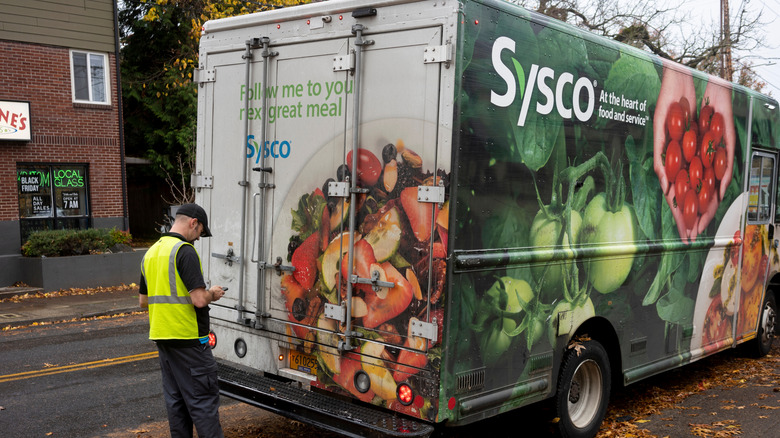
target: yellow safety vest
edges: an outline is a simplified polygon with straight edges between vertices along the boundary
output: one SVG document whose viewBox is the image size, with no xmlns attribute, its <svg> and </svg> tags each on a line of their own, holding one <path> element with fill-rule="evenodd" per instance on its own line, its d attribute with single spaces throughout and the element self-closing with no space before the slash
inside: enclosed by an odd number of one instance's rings
<svg viewBox="0 0 780 438">
<path fill-rule="evenodd" d="M 188 291 L 179 275 L 176 265 L 177 252 L 182 246 L 191 244 L 176 237 L 168 236 L 163 236 L 145 254 L 142 265 L 142 273 L 145 279 L 148 293 L 148 305 L 150 324 L 150 332 L 149 339 L 154 340 L 183 339 L 198 339 L 198 324 L 194 306 Z"/>
</svg>

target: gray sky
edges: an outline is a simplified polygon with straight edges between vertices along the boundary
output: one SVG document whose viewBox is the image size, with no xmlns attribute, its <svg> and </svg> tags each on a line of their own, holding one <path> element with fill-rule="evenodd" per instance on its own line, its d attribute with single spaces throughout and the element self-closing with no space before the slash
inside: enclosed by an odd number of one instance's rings
<svg viewBox="0 0 780 438">
<path fill-rule="evenodd" d="M 766 33 L 765 43 L 769 46 L 753 53 L 764 58 L 780 58 L 780 0 L 749 0 L 747 7 L 748 11 L 754 14 L 763 9 L 762 21 L 767 23 L 763 28 Z M 780 59 L 768 60 L 754 59 L 755 69 L 760 78 L 768 84 L 764 90 L 764 94 L 770 94 L 776 99 L 780 99 Z M 718 25 L 720 0 L 688 0 L 681 8 L 690 10 L 694 17 L 699 16 L 704 22 Z M 743 0 L 730 0 L 729 5 L 733 25 L 735 16 Z"/>
</svg>

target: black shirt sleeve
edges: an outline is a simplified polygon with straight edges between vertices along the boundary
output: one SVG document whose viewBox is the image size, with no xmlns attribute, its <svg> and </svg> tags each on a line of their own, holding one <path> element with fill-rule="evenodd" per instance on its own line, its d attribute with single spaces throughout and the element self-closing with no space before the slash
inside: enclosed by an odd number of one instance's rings
<svg viewBox="0 0 780 438">
<path fill-rule="evenodd" d="M 190 245 L 182 245 L 177 254 L 176 264 L 179 275 L 188 291 L 191 291 L 198 288 L 206 288 L 205 281 L 201 269 L 200 259 L 194 247 Z"/>
<path fill-rule="evenodd" d="M 139 294 L 142 295 L 148 295 L 147 284 L 146 286 L 145 277 L 141 275 L 139 283 Z"/>
</svg>

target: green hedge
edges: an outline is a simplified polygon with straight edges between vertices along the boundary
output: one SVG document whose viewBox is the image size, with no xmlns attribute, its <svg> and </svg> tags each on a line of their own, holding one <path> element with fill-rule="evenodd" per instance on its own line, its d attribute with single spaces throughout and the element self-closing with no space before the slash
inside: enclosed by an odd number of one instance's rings
<svg viewBox="0 0 780 438">
<path fill-rule="evenodd" d="M 39 231 L 32 233 L 27 241 L 22 247 L 22 255 L 29 257 L 48 257 L 81 255 L 103 253 L 116 244 L 129 244 L 132 239 L 130 233 L 115 229 L 102 229 L 70 230 L 53 230 Z"/>
</svg>

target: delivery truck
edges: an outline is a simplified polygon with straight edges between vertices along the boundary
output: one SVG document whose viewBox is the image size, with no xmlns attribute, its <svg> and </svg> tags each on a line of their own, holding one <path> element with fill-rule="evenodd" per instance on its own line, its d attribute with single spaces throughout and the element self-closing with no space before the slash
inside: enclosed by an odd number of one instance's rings
<svg viewBox="0 0 780 438">
<path fill-rule="evenodd" d="M 428 436 L 439 427 L 465 425 L 544 400 L 551 404 L 559 436 L 594 437 L 604 417 L 612 390 L 737 346 L 758 357 L 770 351 L 776 329 L 778 278 L 777 192 L 780 119 L 777 100 L 499 0 L 333 0 L 210 21 L 203 26 L 195 81 L 198 85 L 197 159 L 192 181 L 197 201 L 209 214 L 213 237 L 197 242 L 207 282 L 230 287 L 224 298 L 211 306 L 212 347 L 219 364 L 219 385 L 224 395 L 349 436 Z"/>
</svg>

